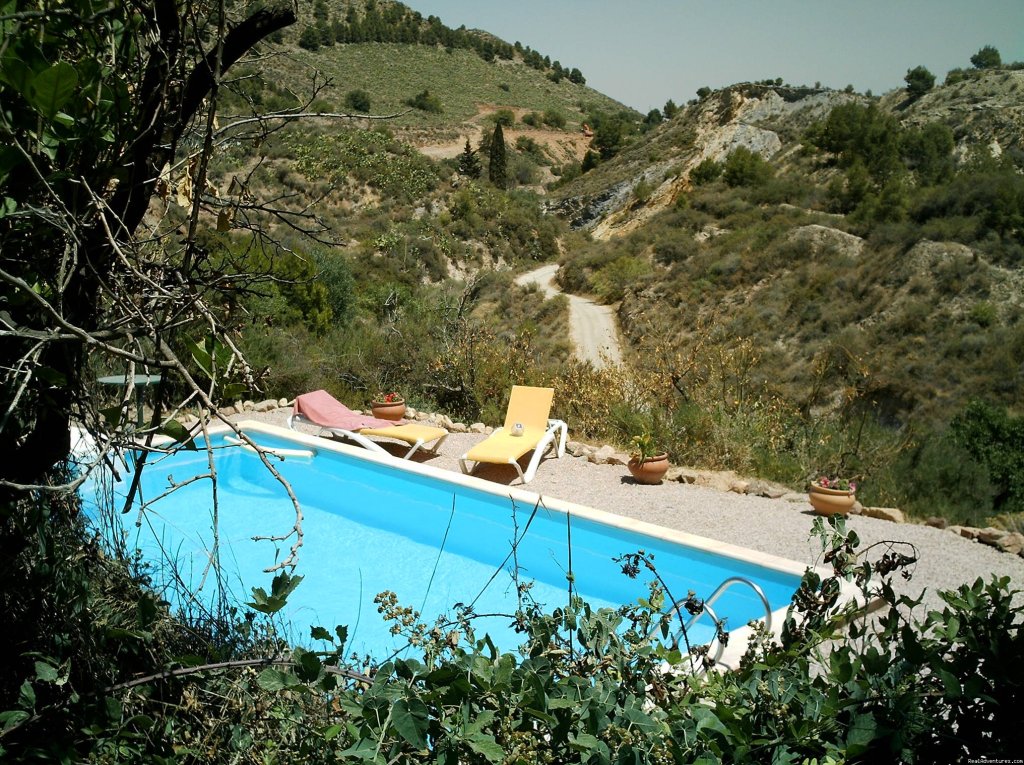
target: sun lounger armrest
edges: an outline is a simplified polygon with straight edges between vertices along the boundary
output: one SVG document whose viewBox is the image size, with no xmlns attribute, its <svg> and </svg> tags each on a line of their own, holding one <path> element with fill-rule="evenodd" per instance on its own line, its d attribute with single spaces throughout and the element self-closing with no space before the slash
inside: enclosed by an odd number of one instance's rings
<svg viewBox="0 0 1024 765">
<path fill-rule="evenodd" d="M 560 458 L 564 455 L 566 446 L 567 436 L 567 425 L 563 420 L 557 419 L 548 419 L 548 427 L 549 431 L 558 432 L 557 458 Z"/>
</svg>

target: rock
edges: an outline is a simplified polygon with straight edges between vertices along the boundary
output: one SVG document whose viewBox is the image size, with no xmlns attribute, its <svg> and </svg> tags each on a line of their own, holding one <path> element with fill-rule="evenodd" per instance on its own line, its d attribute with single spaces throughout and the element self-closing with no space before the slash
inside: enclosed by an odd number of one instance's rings
<svg viewBox="0 0 1024 765">
<path fill-rule="evenodd" d="M 625 465 L 628 460 L 627 456 L 619 452 L 610 445 L 604 445 L 588 456 L 589 461 L 595 464 Z"/>
<path fill-rule="evenodd" d="M 852 515 L 859 515 L 863 514 L 864 510 L 863 506 L 859 501 L 855 501 L 849 512 L 851 516 Z"/>
<path fill-rule="evenodd" d="M 679 469 L 682 471 L 679 480 L 680 482 L 684 482 L 691 485 L 697 483 L 698 471 L 684 467 Z"/>
<path fill-rule="evenodd" d="M 796 243 L 805 243 L 810 249 L 813 256 L 827 255 L 831 253 L 837 253 L 856 258 L 861 255 L 864 247 L 864 239 L 837 229 L 814 224 L 793 229 L 788 236 L 788 241 Z"/>
<path fill-rule="evenodd" d="M 945 529 L 948 527 L 948 522 L 946 518 L 936 516 L 932 516 L 925 521 L 925 525 L 936 528 Z"/>
<path fill-rule="evenodd" d="M 490 426 L 486 426 L 484 432 L 487 435 L 491 435 L 494 431 L 494 427 Z"/>
<path fill-rule="evenodd" d="M 469 430 L 466 424 L 460 422 L 458 423 L 454 423 L 448 428 L 451 432 L 460 433 L 465 433 Z"/>
<path fill-rule="evenodd" d="M 977 539 L 982 543 L 993 546 L 998 546 L 999 540 L 1010 532 L 992 527 L 987 527 L 978 530 Z"/>
<path fill-rule="evenodd" d="M 720 161 L 727 157 L 732 151 L 741 146 L 767 159 L 777 153 L 782 147 L 782 143 L 777 133 L 751 124 L 739 123 L 730 123 L 722 126 L 705 137 L 702 143 L 701 159 L 709 158 Z"/>
<path fill-rule="evenodd" d="M 962 526 L 958 527 L 960 536 L 970 540 L 977 540 L 979 531 L 976 527 Z"/>
<path fill-rule="evenodd" d="M 278 400 L 278 406 L 282 408 L 292 406 L 294 403 L 290 401 L 286 398 L 282 398 Z"/>
<path fill-rule="evenodd" d="M 808 497 L 807 493 L 794 492 L 790 492 L 783 495 L 781 499 L 786 502 L 797 503 L 808 503 Z"/>
<path fill-rule="evenodd" d="M 975 252 L 969 247 L 960 243 L 950 242 L 939 242 L 927 240 L 921 240 L 910 249 L 903 257 L 903 262 L 907 264 L 915 271 L 922 274 L 931 274 L 938 267 L 959 263 L 969 263 L 975 260 Z"/>
<path fill-rule="evenodd" d="M 1024 550 L 1024 534 L 1017 532 L 1009 532 L 997 541 L 997 546 L 1003 551 L 1017 555 L 1021 555 Z"/>
<path fill-rule="evenodd" d="M 750 482 L 747 489 L 747 493 L 752 495 L 774 499 L 779 499 L 786 495 L 789 490 L 785 487 L 758 479 Z"/>
<path fill-rule="evenodd" d="M 231 416 L 237 414 L 238 410 L 233 406 L 229 405 L 219 409 L 219 413 L 224 416 Z"/>
<path fill-rule="evenodd" d="M 268 399 L 257 403 L 253 406 L 253 411 L 261 413 L 273 411 L 278 408 L 278 404 L 277 400 L 272 400 Z"/>
<path fill-rule="evenodd" d="M 730 492 L 738 494 L 749 494 L 750 482 L 742 480 L 737 480 L 730 483 L 729 488 Z"/>
<path fill-rule="evenodd" d="M 568 441 L 566 444 L 566 452 L 574 457 L 587 457 L 593 452 L 593 448 L 581 442 L 575 441 Z"/>
<path fill-rule="evenodd" d="M 692 483 L 695 478 L 694 472 L 682 467 L 674 466 L 668 469 L 664 477 L 665 481 L 685 483 Z"/>
<path fill-rule="evenodd" d="M 876 518 L 896 523 L 905 523 L 904 513 L 899 508 L 872 507 L 863 507 L 863 515 L 869 517 Z"/>
<path fill-rule="evenodd" d="M 731 491 L 732 484 L 740 479 L 733 471 L 697 471 L 695 482 L 697 485 L 724 492 Z"/>
<path fill-rule="evenodd" d="M 486 428 L 485 424 L 481 422 L 477 422 L 469 425 L 469 432 L 481 434 L 485 432 Z"/>
<path fill-rule="evenodd" d="M 694 240 L 700 243 L 704 242 L 712 238 L 728 233 L 728 231 L 720 228 L 712 224 L 707 224 L 698 232 L 693 236 Z"/>
<path fill-rule="evenodd" d="M 255 402 L 252 400 L 245 400 L 242 404 L 244 411 L 254 411 L 255 406 Z"/>
</svg>

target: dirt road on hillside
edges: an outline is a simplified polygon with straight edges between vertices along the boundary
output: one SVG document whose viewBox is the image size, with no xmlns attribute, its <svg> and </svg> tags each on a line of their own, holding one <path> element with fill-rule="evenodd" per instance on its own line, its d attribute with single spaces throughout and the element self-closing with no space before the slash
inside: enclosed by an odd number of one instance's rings
<svg viewBox="0 0 1024 765">
<path fill-rule="evenodd" d="M 596 368 L 623 363 L 613 307 L 600 305 L 579 296 L 568 294 L 570 308 L 570 333 L 576 357 L 584 361 L 590 361 Z M 562 293 L 553 281 L 558 268 L 558 264 L 550 264 L 520 276 L 515 280 L 518 285 L 537 284 L 548 298 Z"/>
<path fill-rule="evenodd" d="M 557 164 L 580 161 L 589 149 L 592 138 L 576 132 L 544 127 L 530 127 L 523 124 L 521 120 L 531 110 L 520 108 L 505 107 L 515 115 L 515 124 L 504 128 L 506 146 L 514 147 L 519 137 L 525 137 L 544 147 L 551 158 Z M 499 107 L 492 104 L 480 104 L 476 115 L 459 126 L 460 135 L 456 138 L 438 140 L 422 135 L 412 128 L 402 132 L 403 137 L 421 153 L 435 160 L 451 159 L 461 155 L 468 137 L 472 147 L 479 147 L 485 132 L 490 133 L 494 128 L 488 117 L 498 111 Z"/>
</svg>

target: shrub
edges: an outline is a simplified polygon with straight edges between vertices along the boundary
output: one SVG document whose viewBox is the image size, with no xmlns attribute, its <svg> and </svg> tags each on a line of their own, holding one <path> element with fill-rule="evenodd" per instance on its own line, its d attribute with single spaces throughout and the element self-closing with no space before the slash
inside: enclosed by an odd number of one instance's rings
<svg viewBox="0 0 1024 765">
<path fill-rule="evenodd" d="M 920 518 L 940 516 L 955 524 L 978 526 L 987 525 L 986 518 L 992 513 L 994 490 L 987 469 L 966 449 L 956 444 L 949 431 L 926 433 L 916 445 L 898 458 L 889 469 L 884 469 L 873 475 L 864 501 L 871 501 L 872 496 L 884 497 L 883 501 L 900 507 L 912 516 Z"/>
<path fill-rule="evenodd" d="M 653 192 L 652 184 L 643 178 L 635 184 L 632 191 L 632 195 L 635 203 L 641 205 L 646 204 L 649 200 Z"/>
<path fill-rule="evenodd" d="M 956 68 L 949 71 L 946 76 L 944 83 L 947 86 L 955 85 L 966 80 L 967 78 L 967 73 L 962 68 Z"/>
<path fill-rule="evenodd" d="M 556 129 L 563 129 L 566 124 L 566 119 L 563 113 L 554 109 L 545 109 L 542 119 L 544 124 Z"/>
<path fill-rule="evenodd" d="M 699 251 L 699 246 L 689 234 L 684 233 L 671 238 L 659 240 L 653 247 L 654 255 L 657 261 L 664 265 L 669 265 L 687 260 Z"/>
<path fill-rule="evenodd" d="M 533 127 L 539 127 L 543 122 L 543 117 L 539 112 L 533 111 L 523 115 L 521 120 L 523 124 Z"/>
<path fill-rule="evenodd" d="M 321 46 L 322 42 L 320 32 L 316 26 L 311 25 L 306 27 L 302 32 L 298 40 L 299 46 L 310 51 L 317 51 Z"/>
<path fill-rule="evenodd" d="M 743 186 L 757 186 L 766 183 L 774 173 L 772 166 L 758 154 L 745 147 L 741 146 L 733 150 L 726 159 L 722 168 L 722 177 L 730 187 Z"/>
<path fill-rule="evenodd" d="M 516 140 L 515 147 L 517 151 L 529 157 L 535 164 L 542 165 L 551 164 L 542 146 L 528 136 L 519 136 Z"/>
<path fill-rule="evenodd" d="M 499 109 L 490 116 L 495 124 L 500 124 L 504 127 L 509 127 L 513 125 L 515 121 L 515 116 L 512 110 L 508 109 Z"/>
<path fill-rule="evenodd" d="M 994 488 L 993 508 L 996 513 L 1024 513 L 1024 417 L 1012 417 L 1004 409 L 982 401 L 975 401 L 968 405 L 964 411 L 953 418 L 950 427 L 951 440 L 971 455 L 973 459 L 985 467 Z"/>
<path fill-rule="evenodd" d="M 511 176 L 517 186 L 529 186 L 537 183 L 539 179 L 539 175 L 536 163 L 527 157 L 521 156 L 515 156 L 512 161 Z"/>
<path fill-rule="evenodd" d="M 365 90 L 357 89 L 348 92 L 345 97 L 345 106 L 350 110 L 366 114 L 370 112 L 371 108 L 371 99 L 369 94 Z"/>
<path fill-rule="evenodd" d="M 970 58 L 971 64 L 977 69 L 995 68 L 1001 66 L 1001 57 L 999 52 L 994 46 L 986 45 Z"/>
<path fill-rule="evenodd" d="M 689 177 L 692 183 L 697 186 L 705 185 L 716 180 L 721 176 L 722 170 L 722 164 L 709 157 L 703 160 L 691 170 Z"/>
<path fill-rule="evenodd" d="M 907 71 L 904 79 L 906 83 L 908 96 L 912 99 L 917 99 L 921 97 L 931 90 L 934 85 L 935 79 L 934 75 L 926 68 L 921 65 Z"/>
<path fill-rule="evenodd" d="M 899 137 L 901 128 L 895 118 L 883 112 L 873 103 L 865 107 L 855 103 L 848 103 L 834 108 L 823 123 L 819 123 L 808 131 L 807 140 L 817 148 L 835 155 L 840 167 L 848 168 L 859 163 L 863 165 L 874 182 L 881 183 L 901 170 Z"/>
<path fill-rule="evenodd" d="M 404 103 L 409 106 L 429 113 L 441 113 L 443 109 L 440 99 L 435 95 L 431 94 L 427 88 L 414 96 L 407 99 Z"/>
<path fill-rule="evenodd" d="M 636 287 L 638 282 L 651 273 L 650 265 L 643 260 L 623 255 L 595 272 L 590 281 L 594 291 L 604 303 L 611 303 L 623 299 L 626 289 Z"/>
</svg>

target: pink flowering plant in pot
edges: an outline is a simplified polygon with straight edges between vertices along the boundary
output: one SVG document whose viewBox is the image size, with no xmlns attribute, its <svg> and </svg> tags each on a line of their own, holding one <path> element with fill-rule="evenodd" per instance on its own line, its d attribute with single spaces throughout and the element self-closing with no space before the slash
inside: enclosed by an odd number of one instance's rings
<svg viewBox="0 0 1024 765">
<path fill-rule="evenodd" d="M 834 491 L 855 492 L 857 488 L 856 482 L 852 480 L 843 478 L 835 477 L 822 476 L 812 481 L 812 485 L 824 489 L 829 489 Z"/>
<path fill-rule="evenodd" d="M 838 477 L 822 476 L 811 481 L 808 495 L 811 506 L 820 515 L 848 515 L 856 502 L 854 494 L 858 485 L 852 480 Z"/>
</svg>

